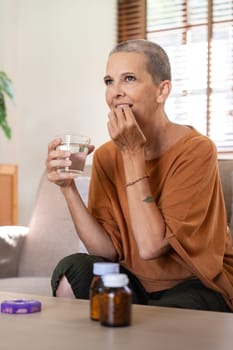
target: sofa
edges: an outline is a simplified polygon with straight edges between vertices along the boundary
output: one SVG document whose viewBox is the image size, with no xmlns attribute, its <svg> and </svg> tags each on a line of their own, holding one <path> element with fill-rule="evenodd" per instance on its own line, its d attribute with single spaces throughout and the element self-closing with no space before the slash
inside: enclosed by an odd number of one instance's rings
<svg viewBox="0 0 233 350">
<path fill-rule="evenodd" d="M 0 291 L 6 291 L 39 295 L 51 295 L 50 278 L 54 267 L 61 258 L 67 255 L 77 252 L 86 252 L 86 249 L 76 233 L 72 220 L 64 199 L 58 187 L 47 180 L 45 174 L 43 174 L 39 185 L 34 207 L 29 225 L 29 233 L 25 236 L 16 238 L 14 243 L 9 250 L 9 242 L 1 242 L 4 238 L 0 238 Z M 233 229 L 232 200 L 232 189 L 233 181 L 232 177 L 233 169 L 233 159 L 219 159 L 219 168 L 223 189 L 226 206 L 228 224 Z M 84 174 L 77 178 L 76 184 L 85 203 L 87 203 L 88 189 L 91 169 L 88 166 Z M 8 244 L 8 251 L 5 250 Z M 3 253 L 5 258 L 2 260 Z"/>
<path fill-rule="evenodd" d="M 86 252 L 86 249 L 77 235 L 68 209 L 62 194 L 57 186 L 48 181 L 45 174 L 42 174 L 38 188 L 31 217 L 29 224 L 29 233 L 25 236 L 20 235 L 20 229 L 18 236 L 13 237 L 11 233 L 6 233 L 6 237 L 0 237 L 0 291 L 5 291 L 43 295 L 51 295 L 50 279 L 53 269 L 58 261 L 65 256 L 77 252 Z M 87 199 L 90 174 L 90 168 L 87 167 L 84 174 L 76 179 L 76 184 L 85 203 L 87 203 Z"/>
</svg>

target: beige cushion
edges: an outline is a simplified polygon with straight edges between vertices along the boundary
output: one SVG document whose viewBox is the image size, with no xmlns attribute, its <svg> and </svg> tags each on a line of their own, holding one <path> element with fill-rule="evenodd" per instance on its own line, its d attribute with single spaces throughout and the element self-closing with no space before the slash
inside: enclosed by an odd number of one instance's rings
<svg viewBox="0 0 233 350">
<path fill-rule="evenodd" d="M 221 179 L 226 206 L 227 214 L 227 220 L 229 224 L 231 220 L 232 202 L 232 180 L 233 164 L 233 160 L 226 159 L 222 159 L 218 161 L 220 174 L 221 175 Z"/>
<path fill-rule="evenodd" d="M 14 278 L 8 278 L 0 279 L 0 287 L 1 291 L 14 292 L 19 293 L 23 293 L 34 294 L 39 295 L 52 296 L 52 291 L 51 287 L 50 278 L 48 277 L 16 277 Z"/>
<path fill-rule="evenodd" d="M 7 277 L 16 276 L 18 272 L 18 265 L 19 257 L 22 246 L 24 239 L 23 232 L 22 232 L 25 228 L 18 226 L 0 226 L 0 278 Z"/>
<path fill-rule="evenodd" d="M 233 192 L 232 190 L 232 194 L 231 209 L 231 215 L 230 226 L 230 230 L 233 236 Z M 231 180 L 232 188 L 233 190 L 233 171 L 231 175 Z"/>
<path fill-rule="evenodd" d="M 39 190 L 29 226 L 30 230 L 24 245 L 23 245 L 19 268 L 19 276 L 50 276 L 55 266 L 60 259 L 65 256 L 80 251 L 86 251 L 76 232 L 65 201 L 59 187 L 49 182 L 44 174 L 39 187 Z M 89 183 L 89 177 L 80 177 L 77 181 L 80 192 L 86 202 Z"/>
</svg>

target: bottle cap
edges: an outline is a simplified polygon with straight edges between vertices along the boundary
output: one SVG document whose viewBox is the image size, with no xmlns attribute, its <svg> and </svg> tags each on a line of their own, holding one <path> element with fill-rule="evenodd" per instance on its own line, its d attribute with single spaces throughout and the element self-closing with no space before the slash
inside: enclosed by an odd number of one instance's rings
<svg viewBox="0 0 233 350">
<path fill-rule="evenodd" d="M 97 262 L 93 264 L 93 271 L 94 275 L 98 275 L 101 276 L 106 274 L 115 273 L 119 273 L 119 265 L 118 263 L 102 262 Z"/>
<path fill-rule="evenodd" d="M 129 282 L 128 276 L 125 274 L 120 273 L 118 274 L 107 274 L 102 277 L 103 278 L 103 282 L 105 287 L 121 287 L 126 286 Z"/>
</svg>

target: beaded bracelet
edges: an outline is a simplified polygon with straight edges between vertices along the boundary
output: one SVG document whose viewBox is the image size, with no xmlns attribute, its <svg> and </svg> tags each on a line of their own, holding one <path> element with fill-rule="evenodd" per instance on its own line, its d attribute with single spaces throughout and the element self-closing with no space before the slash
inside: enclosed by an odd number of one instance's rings
<svg viewBox="0 0 233 350">
<path fill-rule="evenodd" d="M 145 175 L 141 177 L 140 177 L 137 179 L 133 181 L 126 183 L 126 185 L 124 186 L 128 187 L 135 184 L 136 183 L 146 178 L 149 178 L 149 175 Z"/>
</svg>

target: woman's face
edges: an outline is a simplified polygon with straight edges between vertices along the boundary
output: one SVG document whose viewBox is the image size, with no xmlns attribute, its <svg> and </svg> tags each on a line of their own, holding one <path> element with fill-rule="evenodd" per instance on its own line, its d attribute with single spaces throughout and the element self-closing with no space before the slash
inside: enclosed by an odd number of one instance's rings
<svg viewBox="0 0 233 350">
<path fill-rule="evenodd" d="M 155 85 L 151 75 L 149 73 L 146 68 L 146 60 L 143 55 L 135 52 L 119 52 L 111 54 L 107 62 L 106 75 L 104 79 L 106 86 L 106 101 L 110 109 L 121 108 L 127 106 L 131 107 L 137 121 L 141 124 L 152 116 L 155 112 L 158 105 L 156 101 L 159 94 L 159 86 Z"/>
</svg>

